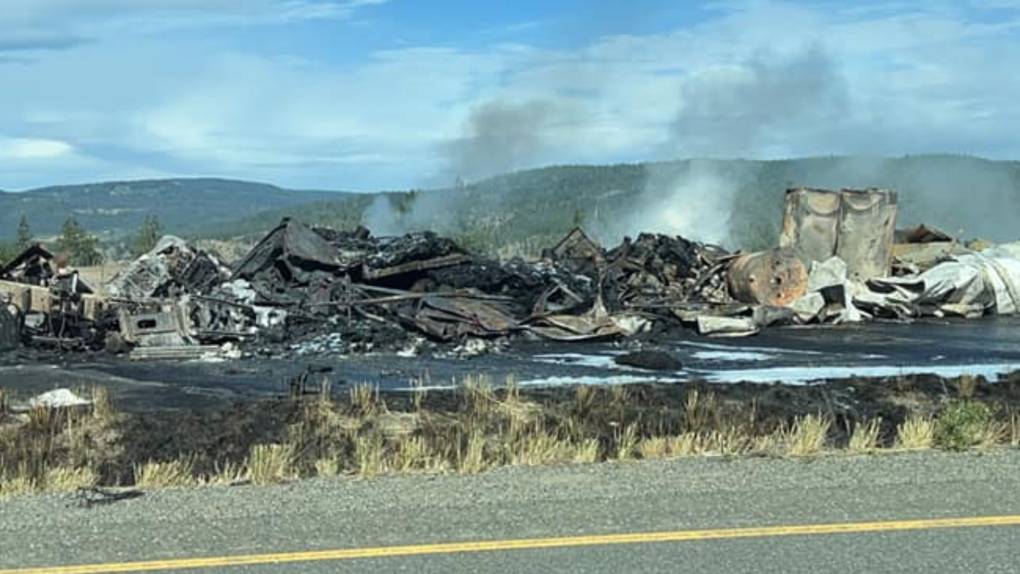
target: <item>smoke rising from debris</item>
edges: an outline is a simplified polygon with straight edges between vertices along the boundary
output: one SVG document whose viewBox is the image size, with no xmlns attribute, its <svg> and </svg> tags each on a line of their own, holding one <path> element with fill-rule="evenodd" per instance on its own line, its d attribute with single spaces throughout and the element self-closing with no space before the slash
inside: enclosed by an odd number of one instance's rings
<svg viewBox="0 0 1020 574">
<path fill-rule="evenodd" d="M 478 106 L 472 110 L 466 122 L 463 134 L 458 138 L 443 145 L 441 151 L 445 164 L 439 175 L 442 182 L 447 185 L 455 181 L 468 181 L 534 166 L 543 161 L 548 161 L 552 154 L 551 131 L 559 121 L 563 110 L 552 102 L 539 100 L 521 103 L 494 100 Z"/>
<path fill-rule="evenodd" d="M 845 106 L 847 99 L 844 83 L 834 65 L 819 47 L 810 47 L 802 53 L 786 59 L 772 57 L 762 51 L 741 65 L 715 68 L 686 81 L 681 90 L 681 106 L 671 125 L 662 152 L 677 157 L 736 157 L 762 155 L 763 150 L 786 147 L 783 137 L 801 126 L 834 118 Z M 619 228 L 626 234 L 634 234 L 642 230 L 681 235 L 698 240 L 729 245 L 734 237 L 730 227 L 738 191 L 753 174 L 744 169 L 720 171 L 710 162 L 701 161 L 679 171 L 653 164 L 647 168 L 646 186 L 634 210 Z"/>
<path fill-rule="evenodd" d="M 634 210 L 616 217 L 610 216 L 598 233 L 600 241 L 606 244 L 615 244 L 625 236 L 634 236 L 642 232 L 653 232 L 677 235 L 715 244 L 728 245 L 731 239 L 729 215 L 740 187 L 737 173 L 725 173 L 714 160 L 692 160 L 678 164 L 653 164 L 645 167 L 646 181 L 637 206 Z"/>
<path fill-rule="evenodd" d="M 676 115 L 663 128 L 664 138 L 656 153 L 665 158 L 706 158 L 689 161 L 656 163 L 646 166 L 644 187 L 627 210 L 599 211 L 592 231 L 608 244 L 644 231 L 672 234 L 734 247 L 748 246 L 748 223 L 756 224 L 754 246 L 771 246 L 780 221 L 784 188 L 799 185 L 837 189 L 873 187 L 891 188 L 900 193 L 900 225 L 928 223 L 963 236 L 983 235 L 998 241 L 1017 239 L 1020 227 L 1020 176 L 969 157 L 947 162 L 925 158 L 892 160 L 875 157 L 830 157 L 790 163 L 715 161 L 708 158 L 781 157 L 806 149 L 835 150 L 846 140 L 850 149 L 870 140 L 843 119 L 855 113 L 850 91 L 838 65 L 817 45 L 792 54 L 757 52 L 739 64 L 712 67 L 687 78 L 676 92 Z M 434 181 L 439 187 L 566 159 L 569 126 L 583 123 L 584 111 L 548 99 L 517 103 L 499 98 L 477 106 L 470 114 L 459 137 L 440 146 L 444 164 Z M 428 192 L 403 205 L 388 196 L 378 198 L 366 214 L 366 223 L 378 234 L 393 234 L 427 228 L 457 231 L 462 207 L 456 193 Z M 513 205 L 512 198 L 485 197 L 493 212 Z"/>
<path fill-rule="evenodd" d="M 488 177 L 537 166 L 557 158 L 554 141 L 557 132 L 571 121 L 574 111 L 553 101 L 537 100 L 519 103 L 496 99 L 479 105 L 471 111 L 458 138 L 439 144 L 439 154 L 442 158 L 441 170 L 429 182 L 439 188 L 456 187 Z M 377 235 L 395 235 L 422 229 L 444 230 L 450 234 L 465 230 L 459 228 L 460 197 L 447 191 L 434 191 L 422 194 L 393 194 L 377 197 L 364 214 L 364 223 Z M 504 204 L 505 198 L 487 198 L 487 203 L 494 209 Z"/>
<path fill-rule="evenodd" d="M 681 107 L 670 128 L 670 137 L 665 150 L 686 157 L 749 157 L 775 154 L 767 151 L 781 152 L 794 147 L 787 138 L 811 138 L 811 125 L 834 125 L 847 108 L 849 99 L 846 86 L 836 66 L 820 47 L 813 46 L 790 58 L 782 58 L 763 52 L 757 53 L 741 65 L 713 68 L 685 82 L 681 90 Z"/>
</svg>

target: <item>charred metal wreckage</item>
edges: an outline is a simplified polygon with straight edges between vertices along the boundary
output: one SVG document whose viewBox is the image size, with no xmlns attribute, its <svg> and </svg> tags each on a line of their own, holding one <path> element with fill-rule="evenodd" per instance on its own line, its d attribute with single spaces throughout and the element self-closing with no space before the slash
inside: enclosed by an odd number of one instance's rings
<svg viewBox="0 0 1020 574">
<path fill-rule="evenodd" d="M 908 320 L 924 316 L 1007 314 L 1020 313 L 1020 245 L 963 245 L 950 236 L 923 226 L 896 234 L 896 193 L 878 189 L 833 191 L 798 188 L 787 191 L 780 245 L 767 252 L 737 253 L 678 237 L 646 233 L 606 250 L 576 228 L 537 260 L 496 261 L 474 256 L 450 239 L 425 231 L 397 237 L 374 237 L 364 227 L 350 232 L 311 228 L 286 218 L 232 268 L 178 238 L 166 237 L 109 283 L 102 298 L 40 245 L 33 246 L 0 270 L 0 351 L 22 345 L 129 352 L 134 359 L 185 358 L 240 353 L 336 353 L 405 348 L 412 343 L 529 337 L 573 341 L 620 337 L 690 328 L 704 335 L 745 336 L 772 325 L 853 322 L 874 319 Z"/>
</svg>

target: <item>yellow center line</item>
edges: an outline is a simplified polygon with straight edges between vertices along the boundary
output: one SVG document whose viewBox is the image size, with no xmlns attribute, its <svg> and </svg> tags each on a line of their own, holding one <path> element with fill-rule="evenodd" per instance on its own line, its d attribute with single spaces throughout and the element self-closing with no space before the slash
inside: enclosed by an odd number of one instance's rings
<svg viewBox="0 0 1020 574">
<path fill-rule="evenodd" d="M 45 567 L 0 570 L 0 574 L 87 574 L 170 570 L 344 560 L 523 550 L 715 540 L 770 537 L 867 533 L 979 527 L 1020 526 L 1020 515 L 869 522 L 755 527 L 602 535 L 410 545 L 228 556 Z"/>
</svg>

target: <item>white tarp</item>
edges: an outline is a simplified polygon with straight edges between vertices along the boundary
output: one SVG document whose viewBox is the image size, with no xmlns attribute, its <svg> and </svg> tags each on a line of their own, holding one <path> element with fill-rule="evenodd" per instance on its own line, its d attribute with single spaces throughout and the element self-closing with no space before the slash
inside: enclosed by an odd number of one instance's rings
<svg viewBox="0 0 1020 574">
<path fill-rule="evenodd" d="M 957 255 L 952 260 L 939 264 L 922 274 L 904 277 L 875 279 L 868 282 L 868 290 L 857 294 L 854 299 L 857 304 L 869 309 L 888 312 L 900 316 L 911 316 L 948 314 L 970 316 L 985 314 L 1011 315 L 1020 312 L 1020 243 L 1012 243 L 977 252 Z"/>
</svg>

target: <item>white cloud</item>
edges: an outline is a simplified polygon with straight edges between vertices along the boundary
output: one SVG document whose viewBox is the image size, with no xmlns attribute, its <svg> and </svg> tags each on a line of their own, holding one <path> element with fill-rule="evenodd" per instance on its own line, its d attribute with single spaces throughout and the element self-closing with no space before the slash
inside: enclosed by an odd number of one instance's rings
<svg viewBox="0 0 1020 574">
<path fill-rule="evenodd" d="M 197 27 L 275 25 L 309 20 L 350 18 L 359 8 L 383 4 L 389 0 L 3 0 L 0 4 L 0 51 L 48 50 L 72 47 L 85 42 L 121 35 L 144 35 Z"/>
<path fill-rule="evenodd" d="M 18 138 L 0 138 L 0 160 L 21 160 L 50 159 L 68 155 L 74 151 L 74 147 L 63 141 L 48 139 Z"/>
<path fill-rule="evenodd" d="M 301 187 L 396 188 L 420 185 L 450 176 L 449 150 L 470 140 L 473 114 L 480 108 L 541 111 L 535 149 L 517 150 L 508 161 L 482 154 L 491 165 L 621 161 L 694 154 L 776 157 L 838 153 L 897 154 L 947 150 L 1008 158 L 1020 152 L 1013 134 L 1020 132 L 1020 76 L 1014 74 L 1011 55 L 1020 53 L 1020 14 L 989 21 L 971 18 L 964 7 L 947 3 L 910 3 L 863 10 L 852 5 L 756 1 L 717 4 L 715 16 L 694 26 L 660 34 L 605 37 L 574 49 L 551 49 L 519 44 L 495 44 L 475 49 L 427 46 L 382 51 L 346 63 L 226 48 L 211 38 L 167 43 L 165 37 L 117 36 L 48 54 L 36 62 L 0 64 L 0 132 L 30 139 L 61 140 L 74 147 L 77 171 L 48 171 L 24 177 L 40 185 L 57 172 L 91 180 L 132 170 L 245 177 Z M 146 7 L 175 13 L 180 21 L 256 21 L 341 17 L 370 2 L 327 2 L 260 0 L 151 0 Z M 0 3 L 0 23 L 17 8 L 37 10 L 92 5 L 92 14 L 118 9 L 124 23 L 156 13 L 125 8 L 139 5 L 132 0 L 21 0 Z"/>
</svg>

